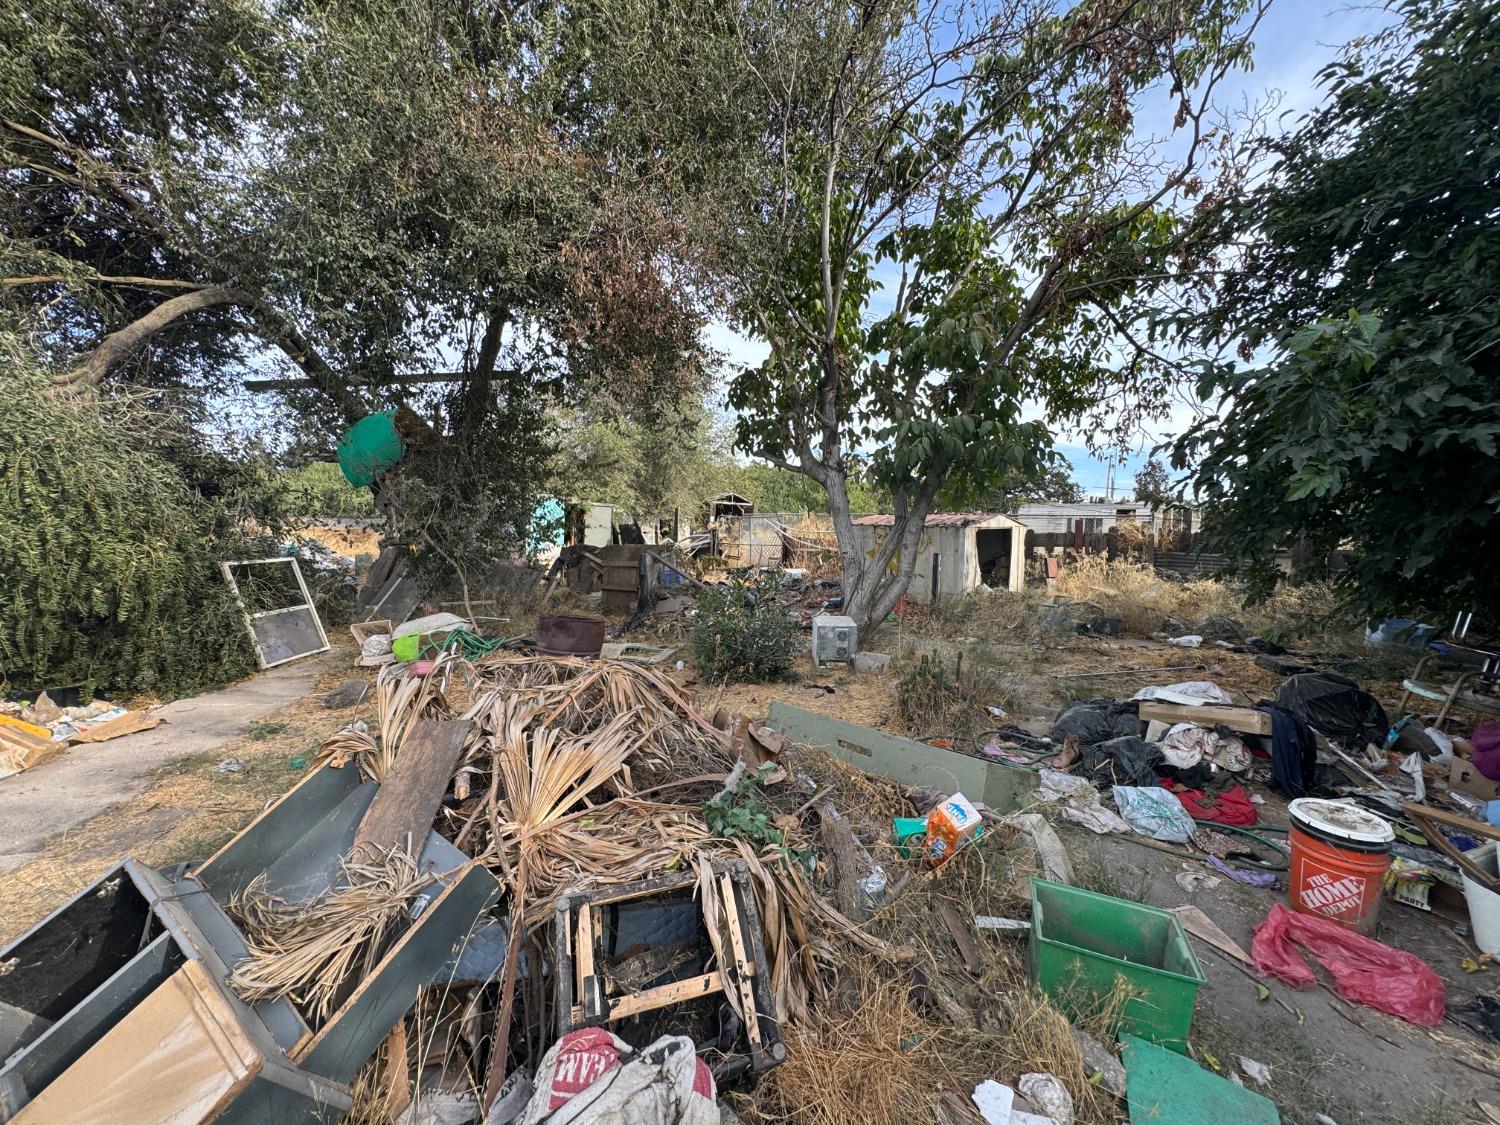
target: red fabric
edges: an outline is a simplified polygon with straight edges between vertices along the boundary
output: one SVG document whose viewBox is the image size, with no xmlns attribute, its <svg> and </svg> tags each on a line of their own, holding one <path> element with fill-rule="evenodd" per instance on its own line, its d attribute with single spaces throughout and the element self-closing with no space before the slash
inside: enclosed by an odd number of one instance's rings
<svg viewBox="0 0 1500 1125">
<path fill-rule="evenodd" d="M 1320 916 L 1301 914 L 1278 902 L 1254 933 L 1251 950 L 1256 969 L 1298 988 L 1315 986 L 1317 977 L 1296 946 L 1301 945 L 1332 973 L 1338 993 L 1346 1000 L 1370 1006 L 1424 1027 L 1434 1027 L 1444 1016 L 1444 991 L 1441 979 L 1415 955 L 1386 945 Z"/>
<path fill-rule="evenodd" d="M 1211 821 L 1239 827 L 1253 826 L 1258 821 L 1258 811 L 1241 786 L 1237 785 L 1213 797 L 1209 797 L 1201 790 L 1187 789 L 1171 779 L 1163 778 L 1160 783 L 1166 788 L 1174 792 L 1189 815 L 1195 819 Z"/>
<path fill-rule="evenodd" d="M 552 1112 L 564 1105 L 573 1097 L 589 1087 L 604 1073 L 620 1065 L 620 1052 L 614 1036 L 603 1028 L 586 1028 L 567 1033 L 557 1053 L 552 1076 L 549 1107 Z"/>
</svg>

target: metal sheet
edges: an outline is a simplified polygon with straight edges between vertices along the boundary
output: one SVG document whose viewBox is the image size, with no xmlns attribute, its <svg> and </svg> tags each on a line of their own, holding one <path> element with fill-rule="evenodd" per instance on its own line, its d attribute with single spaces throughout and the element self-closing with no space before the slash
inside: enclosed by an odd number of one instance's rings
<svg viewBox="0 0 1500 1125">
<path fill-rule="evenodd" d="M 771 704 L 766 725 L 795 741 L 815 745 L 861 770 L 890 777 L 907 785 L 930 786 L 950 794 L 959 792 L 999 813 L 1017 811 L 1032 802 L 1039 778 L 1035 771 L 1002 762 L 991 762 L 806 711 L 777 701 Z"/>
</svg>

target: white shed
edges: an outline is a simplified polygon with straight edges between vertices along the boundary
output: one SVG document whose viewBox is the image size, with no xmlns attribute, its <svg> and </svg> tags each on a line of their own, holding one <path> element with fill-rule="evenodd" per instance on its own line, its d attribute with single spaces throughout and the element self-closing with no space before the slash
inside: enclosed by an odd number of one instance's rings
<svg viewBox="0 0 1500 1125">
<path fill-rule="evenodd" d="M 986 586 L 1019 592 L 1024 588 L 1025 570 L 1024 549 L 1026 526 L 1003 514 L 971 513 L 940 513 L 927 516 L 907 599 L 915 604 L 928 604 L 946 596 L 956 596 Z M 872 557 L 895 523 L 892 515 L 873 515 L 853 519 L 858 544 L 867 557 Z"/>
</svg>

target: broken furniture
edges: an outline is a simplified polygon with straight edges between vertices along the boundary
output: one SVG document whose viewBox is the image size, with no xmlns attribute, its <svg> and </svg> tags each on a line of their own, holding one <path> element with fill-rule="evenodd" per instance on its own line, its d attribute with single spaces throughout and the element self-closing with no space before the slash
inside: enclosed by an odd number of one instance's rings
<svg viewBox="0 0 1500 1125">
<path fill-rule="evenodd" d="M 1455 706 L 1492 715 L 1500 715 L 1500 696 L 1493 693 L 1500 684 L 1500 652 L 1446 642 L 1428 642 L 1426 653 L 1420 658 L 1411 676 L 1402 681 L 1403 693 L 1398 710 L 1406 714 L 1408 701 L 1413 695 L 1441 705 L 1432 726 L 1441 731 Z M 1446 663 L 1449 667 L 1447 674 L 1438 672 Z M 1445 682 L 1446 674 L 1454 677 Z"/>
<path fill-rule="evenodd" d="M 1270 737 L 1272 733 L 1271 715 L 1251 708 L 1213 704 L 1189 705 L 1152 701 L 1142 701 L 1139 708 L 1139 716 L 1144 722 L 1159 721 L 1171 725 L 1186 722 L 1209 728 L 1222 726 L 1242 734 Z"/>
<path fill-rule="evenodd" d="M 220 568 L 244 617 L 245 624 L 261 668 L 266 669 L 330 649 L 329 642 L 295 556 L 283 556 L 274 558 L 221 562 Z M 266 590 L 267 598 L 262 599 L 263 581 L 285 585 L 288 574 L 300 592 L 300 599 L 283 590 L 277 594 Z M 236 568 L 242 569 L 245 589 L 236 575 Z M 268 608 L 262 604 L 263 599 L 273 603 Z M 290 567 L 290 572 L 281 571 L 281 567 Z"/>
<path fill-rule="evenodd" d="M 766 725 L 794 742 L 813 745 L 862 771 L 879 774 L 910 786 L 922 786 L 948 793 L 960 793 L 998 813 L 1016 812 L 1033 803 L 1039 780 L 1036 771 L 1001 761 L 990 761 L 864 727 L 775 701 L 769 709 Z"/>
<path fill-rule="evenodd" d="M 136 1031 L 122 1033 L 129 1043 L 141 1029 L 133 1020 L 136 1009 L 163 988 L 213 992 L 212 1010 L 233 1015 L 239 1070 L 231 1099 L 220 1106 L 228 1120 L 314 1121 L 336 1119 L 351 1104 L 347 1085 L 310 1073 L 290 1061 L 287 1050 L 306 1031 L 290 1002 L 282 1000 L 250 1008 L 223 985 L 232 965 L 248 953 L 238 931 L 199 884 L 187 878 L 177 880 L 126 859 L 0 952 L 0 964 L 9 966 L 0 981 L 0 1120 L 94 1120 L 98 1117 L 26 1112 L 29 1104 L 60 1083 L 59 1105 L 92 1090 L 82 1074 L 94 1071 L 97 1049 L 112 1057 L 121 1037 L 105 1042 L 116 1030 L 129 1026 Z M 189 984 L 168 985 L 189 964 L 197 964 Z M 185 1115 L 172 1119 L 195 1123 L 213 1118 Z M 179 1107 L 185 1114 L 195 1102 L 189 1099 Z M 274 1105 L 281 1111 L 273 1115 L 261 1112 Z M 160 1035 L 146 1045 L 161 1044 Z"/>
<path fill-rule="evenodd" d="M 387 949 L 376 966 L 318 1028 L 302 1022 L 294 1041 L 284 1045 L 293 1059 L 309 1071 L 348 1083 L 413 1002 L 420 988 L 446 979 L 444 967 L 455 961 L 499 895 L 498 885 L 488 871 L 429 829 L 418 865 L 436 878 L 432 893 L 417 900 L 415 918 Z M 324 762 L 198 869 L 196 878 L 220 907 L 264 874 L 266 891 L 294 903 L 317 898 L 331 888 L 382 785 L 363 779 L 352 764 L 338 769 Z"/>
<path fill-rule="evenodd" d="M 347 1089 L 294 1068 L 253 1022 L 242 1021 L 226 989 L 200 961 L 187 961 L 111 1028 L 96 1043 L 12 1119 L 15 1125 L 45 1125 L 50 1122 L 87 1121 L 94 1125 L 136 1125 L 141 1122 L 240 1122 L 329 1121 L 341 1116 L 352 1104 Z"/>
<path fill-rule="evenodd" d="M 1032 981 L 1067 1013 L 1088 1016 L 1108 1008 L 1122 979 L 1129 991 L 1121 1010 L 1121 1028 L 1182 1054 L 1186 1051 L 1197 992 L 1206 980 L 1178 917 L 1169 911 L 1033 877 L 1029 959 Z"/>
<path fill-rule="evenodd" d="M 433 889 L 416 903 L 420 912 L 322 1024 L 314 1026 L 286 998 L 245 1004 L 225 984 L 234 966 L 249 954 L 243 937 L 225 909 L 229 899 L 262 875 L 268 891 L 294 903 L 318 896 L 330 888 L 381 785 L 362 779 L 356 767 L 323 764 L 262 814 L 192 875 L 165 875 L 128 859 L 0 952 L 0 1027 L 0 1121 L 19 1112 L 56 1082 L 72 1083 L 98 1073 L 96 1049 L 112 1055 L 135 1038 L 122 1031 L 149 996 L 174 1013 L 191 1008 L 200 1015 L 180 1021 L 185 1036 L 218 1044 L 223 1075 L 181 1087 L 178 1109 L 150 1119 L 303 1122 L 336 1120 L 350 1104 L 347 1086 L 424 986 L 448 981 L 499 892 L 493 876 L 434 832 L 428 833 L 419 864 L 434 877 Z M 196 1116 L 209 1086 L 222 1094 L 211 1116 Z M 201 970 L 163 992 L 169 979 L 191 961 Z M 140 1026 L 161 1029 L 165 1017 L 148 1014 Z M 232 1030 L 223 1030 L 225 1012 L 233 1014 Z"/>
<path fill-rule="evenodd" d="M 714 901 L 710 910 L 694 899 L 698 876 L 688 873 L 585 893 L 561 895 L 556 901 L 554 939 L 558 1036 L 583 1026 L 616 1025 L 629 1018 L 733 991 L 730 1007 L 743 1014 L 743 1024 L 732 1047 L 712 1064 L 716 1078 L 750 1069 L 758 1072 L 776 1065 L 785 1058 L 754 890 L 745 863 L 736 860 L 713 871 Z M 723 920 L 720 938 L 708 933 L 714 919 Z M 628 1040 L 630 1034 L 616 1026 L 611 1029 Z"/>
</svg>

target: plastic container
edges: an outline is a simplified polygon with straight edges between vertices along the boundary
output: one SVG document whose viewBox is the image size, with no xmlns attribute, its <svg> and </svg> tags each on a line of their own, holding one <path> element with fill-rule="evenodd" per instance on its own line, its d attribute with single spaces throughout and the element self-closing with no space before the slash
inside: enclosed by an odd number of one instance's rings
<svg viewBox="0 0 1500 1125">
<path fill-rule="evenodd" d="M 1290 860 L 1288 904 L 1298 912 L 1325 917 L 1360 933 L 1371 934 L 1376 926 L 1394 831 L 1389 823 L 1356 805 L 1345 802 L 1302 797 L 1290 803 Z"/>
<path fill-rule="evenodd" d="M 1205 978 L 1178 918 L 1166 910 L 1039 879 L 1032 879 L 1032 923 L 1029 940 L 1031 979 L 1053 1002 L 1071 1014 L 1088 1018 L 1107 1006 L 1120 980 L 1130 992 L 1123 1008 L 1121 1030 L 1185 1054 L 1197 993 Z"/>
<path fill-rule="evenodd" d="M 1475 943 L 1483 953 L 1500 956 L 1500 894 L 1482 885 L 1467 872 L 1460 869 Z M 1492 874 L 1500 875 L 1500 862 L 1497 858 L 1497 842 L 1490 842 L 1466 853 L 1467 858 L 1484 870 Z"/>
<path fill-rule="evenodd" d="M 959 851 L 975 839 L 982 830 L 982 817 L 962 793 L 957 793 L 942 802 L 929 812 L 925 821 L 926 849 L 929 862 L 936 868 L 948 862 Z"/>
</svg>

